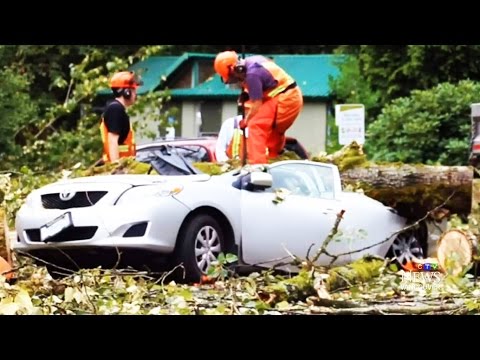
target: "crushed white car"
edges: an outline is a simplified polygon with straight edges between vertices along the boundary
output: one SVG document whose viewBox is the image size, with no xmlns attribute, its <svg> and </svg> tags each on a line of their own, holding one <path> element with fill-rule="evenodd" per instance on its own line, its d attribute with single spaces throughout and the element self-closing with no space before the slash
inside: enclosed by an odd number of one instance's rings
<svg viewBox="0 0 480 360">
<path fill-rule="evenodd" d="M 362 194 L 343 192 L 337 166 L 303 160 L 287 160 L 268 165 L 261 172 L 257 169 L 234 171 L 214 176 L 203 174 L 179 176 L 144 175 L 104 175 L 62 180 L 33 191 L 16 215 L 17 240 L 13 244 L 14 251 L 39 255 L 54 254 L 49 259 L 57 259 L 70 252 L 84 252 L 95 256 L 95 250 L 110 249 L 122 254 L 129 250 L 147 251 L 149 255 L 141 258 L 145 261 L 166 256 L 170 267 L 182 263 L 188 280 L 196 280 L 202 275 L 221 252 L 238 254 L 240 264 L 269 267 L 284 263 L 290 253 L 304 259 L 313 243 L 312 254 L 320 247 L 333 227 L 338 213 L 345 210 L 335 241 L 331 242 L 327 250 L 331 254 L 350 253 L 338 258 L 335 264 L 345 264 L 369 254 L 385 257 L 389 251 L 401 262 L 408 261 L 413 256 L 422 259 L 423 251 L 416 230 L 396 234 L 405 227 L 407 220 L 379 202 Z M 319 264 L 329 264 L 332 259 L 324 254 L 319 259 Z M 281 269 L 296 270 L 288 265 L 282 265 Z M 284 196 L 279 197 L 279 188 Z"/>
</svg>

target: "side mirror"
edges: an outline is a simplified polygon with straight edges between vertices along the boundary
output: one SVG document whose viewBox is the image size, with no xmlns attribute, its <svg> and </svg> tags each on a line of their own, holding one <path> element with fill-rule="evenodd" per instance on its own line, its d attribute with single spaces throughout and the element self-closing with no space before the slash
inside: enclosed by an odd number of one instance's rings
<svg viewBox="0 0 480 360">
<path fill-rule="evenodd" d="M 264 172 L 252 172 L 250 175 L 250 179 L 249 184 L 250 184 L 255 187 L 267 188 L 271 187 L 273 183 L 273 179 L 271 174 Z"/>
</svg>

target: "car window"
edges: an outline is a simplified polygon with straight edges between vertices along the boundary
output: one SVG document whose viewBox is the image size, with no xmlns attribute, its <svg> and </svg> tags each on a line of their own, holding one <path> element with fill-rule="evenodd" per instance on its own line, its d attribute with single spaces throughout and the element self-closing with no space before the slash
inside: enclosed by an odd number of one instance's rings
<svg viewBox="0 0 480 360">
<path fill-rule="evenodd" d="M 182 156 L 186 159 L 192 163 L 199 162 L 209 162 L 210 160 L 207 149 L 203 146 L 199 145 L 183 145 L 181 146 L 169 145 L 171 150 Z M 138 150 L 137 149 L 136 160 L 142 162 L 148 162 L 148 159 L 155 155 L 155 152 L 161 149 L 161 147 L 152 147 Z"/>
<path fill-rule="evenodd" d="M 334 199 L 334 178 L 332 169 L 327 167 L 305 164 L 286 164 L 283 165 L 272 167 L 269 172 L 271 173 L 273 180 L 273 184 L 269 191 L 274 191 L 280 188 L 284 188 L 288 190 L 293 194 L 302 196 L 315 197 L 327 199 Z"/>
</svg>

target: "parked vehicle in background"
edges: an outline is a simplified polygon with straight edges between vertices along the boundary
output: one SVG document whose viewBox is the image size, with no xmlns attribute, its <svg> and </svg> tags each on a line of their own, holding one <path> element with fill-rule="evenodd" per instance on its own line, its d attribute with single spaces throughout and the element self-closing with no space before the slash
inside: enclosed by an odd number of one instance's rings
<svg viewBox="0 0 480 360">
<path fill-rule="evenodd" d="M 166 145 L 172 147 L 189 162 L 216 162 L 215 150 L 217 138 L 216 136 L 205 136 L 207 137 L 189 138 L 179 138 L 172 140 L 158 140 L 150 143 L 137 146 L 137 160 L 143 162 L 150 156 L 150 153 L 160 149 Z M 308 153 L 302 144 L 297 139 L 287 136 L 285 150 L 294 152 L 302 159 L 308 159 Z"/>
</svg>

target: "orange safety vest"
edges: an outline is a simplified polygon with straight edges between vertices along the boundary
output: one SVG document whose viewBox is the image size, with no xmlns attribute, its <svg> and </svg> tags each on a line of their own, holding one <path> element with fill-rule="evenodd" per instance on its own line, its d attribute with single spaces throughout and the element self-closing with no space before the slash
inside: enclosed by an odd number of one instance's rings
<svg viewBox="0 0 480 360">
<path fill-rule="evenodd" d="M 259 64 L 271 73 L 272 77 L 277 81 L 277 86 L 264 92 L 264 98 L 273 98 L 284 92 L 287 88 L 295 83 L 294 79 L 289 75 L 280 67 L 272 60 L 268 60 Z M 245 87 L 247 87 L 247 93 L 248 89 L 245 82 Z"/>
<path fill-rule="evenodd" d="M 130 125 L 130 129 L 126 139 L 125 139 L 124 143 L 119 145 L 119 158 L 134 156 L 136 155 L 136 150 L 135 137 L 132 125 Z M 103 143 L 103 160 L 106 162 L 110 162 L 109 149 L 108 134 L 108 130 L 104 122 L 103 117 L 100 126 L 101 135 Z"/>
</svg>

